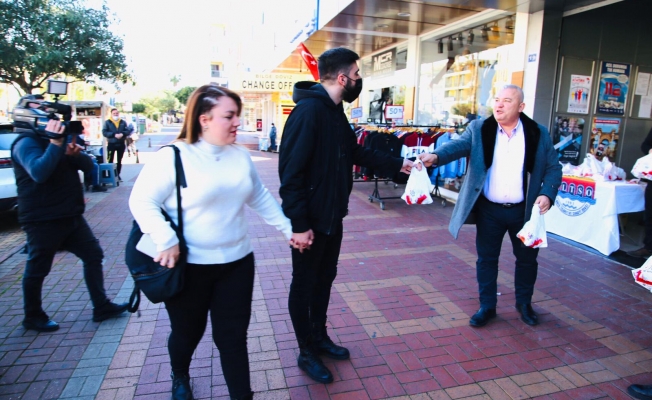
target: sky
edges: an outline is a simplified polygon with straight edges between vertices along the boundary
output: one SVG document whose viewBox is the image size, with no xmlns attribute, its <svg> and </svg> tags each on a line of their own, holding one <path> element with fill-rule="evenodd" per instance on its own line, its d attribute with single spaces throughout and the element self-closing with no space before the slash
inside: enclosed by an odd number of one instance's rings
<svg viewBox="0 0 652 400">
<path fill-rule="evenodd" d="M 288 8 L 293 3 L 312 3 L 308 0 L 190 0 L 153 2 L 149 0 L 105 0 L 107 5 L 118 21 L 112 27 L 113 32 L 124 40 L 124 52 L 130 70 L 134 75 L 137 86 L 124 88 L 122 95 L 134 101 L 141 97 L 168 89 L 175 89 L 170 81 L 173 76 L 180 75 L 181 79 L 176 88 L 199 85 L 208 81 L 210 66 L 211 58 L 211 46 L 215 46 L 209 39 L 210 34 L 215 31 L 215 26 L 226 25 L 233 39 L 246 43 L 241 47 L 242 55 L 250 65 L 260 61 L 260 66 L 253 67 L 267 68 L 274 50 L 269 34 L 261 33 L 262 13 L 267 19 L 267 25 L 274 25 L 277 31 L 292 25 L 292 21 L 285 20 Z M 102 0 L 86 0 L 92 8 L 100 4 Z"/>
</svg>

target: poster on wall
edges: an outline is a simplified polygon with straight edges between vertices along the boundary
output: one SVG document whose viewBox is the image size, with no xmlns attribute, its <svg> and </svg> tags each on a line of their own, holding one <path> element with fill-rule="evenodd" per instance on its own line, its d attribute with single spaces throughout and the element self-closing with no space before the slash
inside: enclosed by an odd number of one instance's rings
<svg viewBox="0 0 652 400">
<path fill-rule="evenodd" d="M 609 62 L 602 62 L 599 86 L 598 101 L 596 113 L 615 115 L 624 115 L 631 68 L 631 64 L 625 64 Z"/>
<path fill-rule="evenodd" d="M 581 75 L 571 75 L 567 113 L 588 114 L 589 110 L 591 83 L 591 76 Z"/>
<path fill-rule="evenodd" d="M 617 118 L 613 118 L 593 117 L 592 126 L 588 152 L 594 155 L 597 159 L 602 160 L 606 155 L 610 161 L 614 161 L 616 154 L 619 138 L 621 119 Z"/>
<path fill-rule="evenodd" d="M 558 156 L 560 162 L 565 163 L 569 163 L 573 165 L 579 165 L 583 132 L 585 123 L 585 119 L 569 116 L 565 116 L 561 115 L 556 118 L 553 130 L 553 144 Z"/>
<path fill-rule="evenodd" d="M 385 114 L 385 109 L 387 105 L 393 105 L 393 88 L 388 87 L 386 88 L 378 89 L 370 91 L 369 117 L 373 121 L 377 123 L 386 123 Z"/>
</svg>

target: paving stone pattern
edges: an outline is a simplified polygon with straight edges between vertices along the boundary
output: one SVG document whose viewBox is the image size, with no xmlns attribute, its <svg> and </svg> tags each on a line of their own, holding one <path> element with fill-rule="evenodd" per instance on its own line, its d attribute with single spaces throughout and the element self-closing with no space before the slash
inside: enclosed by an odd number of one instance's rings
<svg viewBox="0 0 652 400">
<path fill-rule="evenodd" d="M 290 252 L 284 237 L 252 211 L 247 209 L 257 266 L 252 317 L 249 332 L 251 376 L 255 399 L 419 399 L 628 399 L 625 389 L 631 383 L 652 383 L 652 317 L 649 313 L 652 295 L 634 284 L 628 267 L 551 239 L 549 248 L 541 251 L 539 273 L 533 303 L 542 323 L 534 328 L 523 324 L 514 308 L 514 260 L 508 240 L 503 243 L 499 281 L 498 317 L 482 329 L 469 328 L 468 319 L 478 308 L 475 274 L 475 228 L 465 225 L 458 240 L 453 240 L 446 229 L 453 206 L 442 207 L 440 201 L 428 206 L 408 206 L 399 199 L 386 201 L 384 211 L 368 199 L 374 183 L 355 183 L 347 218 L 337 280 L 332 291 L 328 325 L 331 338 L 351 349 L 350 361 L 324 360 L 336 379 L 331 385 L 316 384 L 296 367 L 297 346 L 286 306 L 291 278 Z M 63 326 L 55 333 L 36 334 L 22 329 L 22 296 L 20 282 L 25 257 L 15 253 L 0 265 L 8 270 L 0 280 L 0 399 L 168 399 L 171 386 L 167 339 L 171 327 L 164 306 L 143 301 L 140 316 L 135 314 L 97 324 L 91 321 L 91 306 L 83 281 L 80 261 L 70 254 L 59 254 L 43 288 L 46 311 Z M 125 301 L 133 286 L 124 264 L 124 245 L 132 222 L 126 202 L 140 166 L 125 165 L 125 183 L 106 194 L 98 194 L 86 215 L 105 251 L 106 286 L 110 296 Z M 208 330 L 194 355 L 191 372 L 194 394 L 197 399 L 229 399 L 217 352 Z M 277 154 L 251 152 L 259 172 L 270 191 L 278 198 Z M 401 188 L 380 184 L 381 196 L 400 196 Z M 162 136 L 152 138 L 154 145 L 170 139 Z"/>
</svg>

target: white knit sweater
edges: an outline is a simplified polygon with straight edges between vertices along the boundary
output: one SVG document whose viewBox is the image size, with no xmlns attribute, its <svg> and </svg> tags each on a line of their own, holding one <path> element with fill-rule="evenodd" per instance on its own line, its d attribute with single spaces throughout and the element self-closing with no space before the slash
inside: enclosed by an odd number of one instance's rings
<svg viewBox="0 0 652 400">
<path fill-rule="evenodd" d="M 201 140 L 191 145 L 184 142 L 174 142 L 180 151 L 187 184 L 181 191 L 184 223 L 184 237 L 188 245 L 188 262 L 195 264 L 223 264 L 241 259 L 253 250 L 249 237 L 244 205 L 246 204 L 258 213 L 267 224 L 277 227 L 289 241 L 292 234 L 290 221 L 285 217 L 279 204 L 262 184 L 247 149 L 238 145 L 215 146 Z M 175 233 L 164 219 L 160 211 L 162 206 L 177 224 L 177 205 L 175 183 L 174 149 L 163 148 L 152 156 L 144 166 L 133 188 L 129 202 L 130 209 L 143 233 L 149 233 L 159 252 L 179 243 Z"/>
</svg>

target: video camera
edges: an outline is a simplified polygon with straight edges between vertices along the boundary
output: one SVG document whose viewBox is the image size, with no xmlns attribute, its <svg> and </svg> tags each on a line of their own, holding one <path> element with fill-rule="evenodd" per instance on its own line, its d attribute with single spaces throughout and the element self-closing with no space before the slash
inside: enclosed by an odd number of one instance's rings
<svg viewBox="0 0 652 400">
<path fill-rule="evenodd" d="M 34 132 L 40 136 L 49 139 L 60 139 L 69 135 L 77 135 L 82 134 L 83 127 L 80 121 L 71 121 L 72 115 L 72 107 L 58 102 L 58 96 L 67 94 L 67 82 L 50 80 L 48 83 L 48 88 L 47 93 L 55 96 L 55 102 L 46 101 L 42 94 L 32 94 L 24 96 L 20 99 L 13 111 L 14 128 L 14 132 Z M 63 125 L 66 127 L 63 134 L 58 134 L 46 131 L 45 128 L 49 120 L 61 120 Z"/>
</svg>

